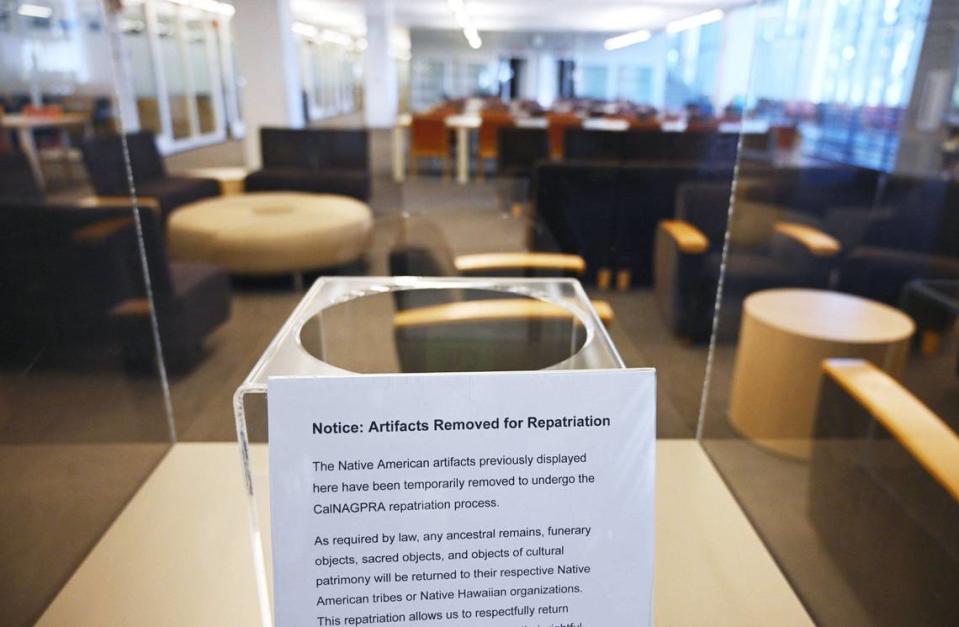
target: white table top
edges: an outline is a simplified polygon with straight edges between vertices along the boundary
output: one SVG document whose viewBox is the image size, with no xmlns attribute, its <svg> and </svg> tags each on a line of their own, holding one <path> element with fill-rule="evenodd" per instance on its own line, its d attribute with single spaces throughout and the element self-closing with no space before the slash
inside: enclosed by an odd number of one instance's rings
<svg viewBox="0 0 959 627">
<path fill-rule="evenodd" d="M 89 122 L 90 118 L 89 114 L 65 112 L 65 113 L 54 115 L 39 115 L 5 114 L 0 117 L 0 126 L 17 129 L 26 128 L 46 128 L 83 125 Z"/>
<path fill-rule="evenodd" d="M 182 172 L 189 176 L 218 179 L 222 180 L 227 179 L 244 179 L 250 171 L 249 168 L 242 166 L 224 166 L 220 167 L 213 167 L 191 168 Z"/>
<path fill-rule="evenodd" d="M 261 626 L 246 499 L 236 443 L 183 443 L 175 445 L 59 593 L 37 624 L 42 627 L 120 625 L 159 627 L 189 625 L 243 627 Z M 811 620 L 699 444 L 693 440 L 661 440 L 657 442 L 657 495 L 654 611 L 656 625 L 767 626 L 810 626 Z M 270 551 L 267 447 L 253 444 L 250 451 L 265 553 Z"/>
<path fill-rule="evenodd" d="M 482 123 L 482 117 L 476 114 L 461 114 L 459 115 L 452 115 L 445 118 L 446 125 L 451 128 L 457 128 L 474 129 L 479 127 Z"/>
<path fill-rule="evenodd" d="M 548 128 L 548 119 L 544 117 L 517 117 L 515 120 L 515 125 L 520 128 Z"/>
<path fill-rule="evenodd" d="M 880 343 L 897 342 L 912 336 L 915 330 L 915 325 L 911 318 L 894 308 L 879 302 L 843 293 L 810 289 L 774 289 L 756 292 L 745 299 L 744 308 L 745 314 L 769 325 L 796 335 L 818 339 L 847 343 Z"/>
<path fill-rule="evenodd" d="M 583 121 L 582 126 L 584 129 L 591 130 L 616 131 L 626 131 L 629 127 L 629 122 L 625 120 L 621 119 L 593 118 L 589 118 Z"/>
</svg>

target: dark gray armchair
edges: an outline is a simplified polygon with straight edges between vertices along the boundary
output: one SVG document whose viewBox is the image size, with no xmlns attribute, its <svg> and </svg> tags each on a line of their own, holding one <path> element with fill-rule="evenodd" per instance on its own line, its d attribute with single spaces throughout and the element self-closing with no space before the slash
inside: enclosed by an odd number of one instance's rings
<svg viewBox="0 0 959 627">
<path fill-rule="evenodd" d="M 262 169 L 251 173 L 245 179 L 245 191 L 295 191 L 346 195 L 364 201 L 369 200 L 371 193 L 371 179 L 369 162 L 368 133 L 364 130 L 260 128 Z"/>
<path fill-rule="evenodd" d="M 724 264 L 723 253 L 731 188 L 727 184 L 685 183 L 677 190 L 676 219 L 660 221 L 655 242 L 655 292 L 660 309 L 670 327 L 676 334 L 704 341 L 711 332 L 717 287 Z M 734 331 L 738 326 L 740 301 L 754 291 L 779 287 L 827 287 L 830 272 L 840 247 L 836 240 L 811 226 L 781 220 L 767 207 L 756 207 L 744 202 L 737 204 L 736 211 L 740 213 L 733 227 L 726 259 L 723 298 L 723 332 Z"/>
</svg>

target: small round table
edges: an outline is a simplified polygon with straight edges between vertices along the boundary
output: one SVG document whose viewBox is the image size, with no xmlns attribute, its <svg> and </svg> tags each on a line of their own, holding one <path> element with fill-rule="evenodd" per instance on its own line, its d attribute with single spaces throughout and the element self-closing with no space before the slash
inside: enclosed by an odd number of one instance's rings
<svg viewBox="0 0 959 627">
<path fill-rule="evenodd" d="M 373 221 L 372 214 L 367 205 L 355 199 L 339 195 L 274 192 L 258 192 L 210 198 L 183 206 L 171 214 L 168 225 L 168 245 L 171 256 L 179 260 L 208 262 L 222 267 L 234 274 L 261 275 L 290 273 L 298 276 L 305 271 L 332 267 L 354 262 L 364 255 L 369 245 Z"/>
<path fill-rule="evenodd" d="M 746 298 L 733 378 L 729 412 L 730 422 L 742 435 L 769 449 L 796 458 L 805 459 L 809 456 L 823 363 L 826 358 L 865 358 L 893 376 L 899 376 L 905 367 L 910 340 L 915 330 L 914 322 L 901 312 L 884 304 L 847 294 L 809 289 L 775 289 L 755 293 Z"/>
<path fill-rule="evenodd" d="M 219 181 L 222 195 L 230 195 L 243 193 L 245 178 L 250 172 L 248 168 L 240 166 L 222 166 L 220 167 L 211 167 L 195 168 L 188 171 L 187 174 L 192 177 L 211 178 Z"/>
</svg>

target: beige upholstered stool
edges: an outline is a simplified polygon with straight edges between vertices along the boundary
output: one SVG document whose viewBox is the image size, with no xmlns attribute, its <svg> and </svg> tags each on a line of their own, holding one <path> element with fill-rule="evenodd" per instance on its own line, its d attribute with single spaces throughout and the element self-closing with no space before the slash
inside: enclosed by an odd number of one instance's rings
<svg viewBox="0 0 959 627">
<path fill-rule="evenodd" d="M 321 194 L 263 192 L 241 194 L 208 199 L 186 205 L 171 214 L 168 225 L 169 251 L 172 257 L 178 260 L 204 261 L 218 265 L 235 274 L 261 275 L 290 273 L 297 277 L 304 271 L 326 268 L 354 262 L 363 256 L 368 248 L 373 221 L 368 205 L 349 197 Z"/>
</svg>

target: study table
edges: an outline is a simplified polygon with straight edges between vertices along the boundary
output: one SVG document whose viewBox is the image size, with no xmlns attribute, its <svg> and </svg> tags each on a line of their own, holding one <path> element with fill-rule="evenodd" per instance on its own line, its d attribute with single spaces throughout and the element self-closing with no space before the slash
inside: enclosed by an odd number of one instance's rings
<svg viewBox="0 0 959 627">
<path fill-rule="evenodd" d="M 481 118 L 478 114 L 465 113 L 445 117 L 446 127 L 456 132 L 456 179 L 459 184 L 466 184 L 469 179 L 469 140 L 470 132 L 479 128 L 481 124 Z M 408 114 L 400 114 L 393 130 L 393 177 L 395 182 L 401 182 L 405 181 L 407 143 L 406 138 L 408 130 L 412 123 L 412 116 Z"/>
</svg>

